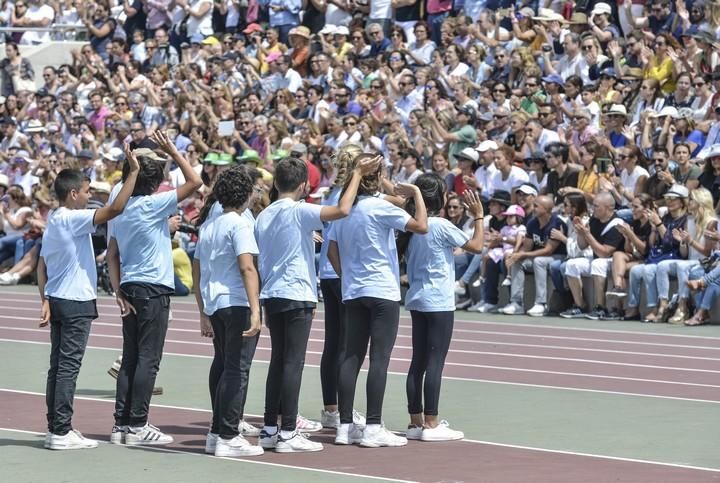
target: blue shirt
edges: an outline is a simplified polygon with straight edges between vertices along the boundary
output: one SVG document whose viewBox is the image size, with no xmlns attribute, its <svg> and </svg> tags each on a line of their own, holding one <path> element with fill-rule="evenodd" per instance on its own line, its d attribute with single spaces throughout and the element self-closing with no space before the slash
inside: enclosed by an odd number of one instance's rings
<svg viewBox="0 0 720 483">
<path fill-rule="evenodd" d="M 234 212 L 222 213 L 211 221 L 203 224 L 203 228 L 193 257 L 200 262 L 200 290 L 204 306 L 204 313 L 209 316 L 213 314 L 218 310 L 230 307 L 248 307 L 249 303 L 243 280 L 239 268 L 237 258 L 243 254 L 258 255 L 258 248 L 255 240 L 253 222 L 244 215 L 240 215 Z"/>
<path fill-rule="evenodd" d="M 317 278 L 315 268 L 315 247 L 312 232 L 324 229 L 320 218 L 321 206 L 284 198 L 273 203 L 260 213 L 255 224 L 255 235 L 260 251 L 258 263 L 262 284 L 261 299 L 278 298 L 300 301 L 317 302 Z"/>
<path fill-rule="evenodd" d="M 339 278 L 332 266 L 327 257 L 329 242 L 328 236 L 332 222 L 329 222 L 325 224 L 323 240 L 320 253 L 319 270 L 319 278 L 322 280 L 335 279 Z M 337 205 L 340 199 L 342 188 L 340 187 L 333 187 L 329 195 L 323 199 L 321 204 L 325 206 L 332 206 Z"/>
<path fill-rule="evenodd" d="M 171 242 L 168 223 L 168 218 L 177 213 L 177 192 L 173 190 L 152 195 L 131 197 L 123 213 L 113 221 L 112 236 L 117 240 L 121 263 L 121 284 L 132 282 L 160 285 L 174 289 L 174 275 Z"/>
<path fill-rule="evenodd" d="M 465 245 L 469 241 L 469 236 L 446 219 L 438 217 L 429 217 L 428 222 L 428 234 L 413 234 L 408 245 L 407 260 L 407 273 L 410 286 L 405 298 L 405 309 L 426 312 L 455 311 L 454 287 L 455 279 L 455 274 L 453 248 Z"/>
<path fill-rule="evenodd" d="M 342 289 L 343 301 L 351 300 L 363 297 L 372 297 L 394 301 L 400 301 L 399 274 L 399 265 L 395 237 L 395 230 L 405 231 L 406 226 L 411 217 L 407 212 L 378 197 L 370 196 L 360 196 L 348 217 L 333 223 L 328 237 L 336 242 L 339 250 L 342 270 Z"/>
<path fill-rule="evenodd" d="M 270 25 L 274 27 L 275 26 L 291 25 L 296 26 L 300 24 L 299 13 L 302 8 L 302 4 L 301 0 L 259 0 L 261 5 L 267 8 Z M 271 8 L 271 6 L 284 7 L 284 9 L 277 11 Z"/>
<path fill-rule="evenodd" d="M 44 259 L 47 272 L 47 282 L 45 288 L 45 296 L 74 301 L 88 301 L 96 299 L 97 273 L 92 243 L 91 234 L 95 232 L 94 217 L 96 210 L 89 209 L 75 210 L 60 207 L 50 215 L 42 240 L 42 245 L 40 255 Z"/>
</svg>

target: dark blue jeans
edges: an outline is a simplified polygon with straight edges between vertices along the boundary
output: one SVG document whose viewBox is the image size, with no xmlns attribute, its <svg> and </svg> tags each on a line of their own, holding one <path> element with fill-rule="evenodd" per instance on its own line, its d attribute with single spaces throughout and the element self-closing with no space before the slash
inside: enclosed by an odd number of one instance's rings
<svg viewBox="0 0 720 483">
<path fill-rule="evenodd" d="M 51 321 L 50 328 L 51 347 L 50 360 L 50 367 L 48 371 L 46 390 L 46 396 L 48 431 L 59 436 L 67 434 L 72 428 L 73 403 L 77 379 L 87 344 L 92 320 L 97 319 L 96 300 L 80 302 L 54 298 L 50 298 Z"/>
<path fill-rule="evenodd" d="M 210 372 L 209 384 L 213 415 L 211 432 L 217 434 L 226 439 L 230 439 L 238 435 L 238 424 L 243 415 L 246 400 L 250 369 L 255 352 L 259 334 L 254 337 L 243 337 L 242 332 L 250 328 L 250 312 L 248 307 L 230 307 L 216 311 L 210 318 L 214 334 L 213 342 L 215 353 Z"/>
<path fill-rule="evenodd" d="M 505 274 L 506 270 L 504 260 L 501 260 L 498 264 L 489 258 L 487 261 L 485 276 L 485 283 L 483 284 L 484 296 L 484 301 L 489 304 L 497 305 L 499 300 L 498 287 L 501 275 Z"/>
</svg>

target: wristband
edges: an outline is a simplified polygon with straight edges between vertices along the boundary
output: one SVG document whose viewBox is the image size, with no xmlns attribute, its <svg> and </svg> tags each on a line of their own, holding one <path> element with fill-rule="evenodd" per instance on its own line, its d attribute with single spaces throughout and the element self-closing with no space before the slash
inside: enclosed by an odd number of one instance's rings
<svg viewBox="0 0 720 483">
<path fill-rule="evenodd" d="M 658 227 L 662 226 L 662 222 L 654 225 L 656 228 L 660 228 Z"/>
<path fill-rule="evenodd" d="M 478 218 L 474 218 L 474 221 L 482 220 L 485 218 L 483 217 L 476 217 Z"/>
</svg>

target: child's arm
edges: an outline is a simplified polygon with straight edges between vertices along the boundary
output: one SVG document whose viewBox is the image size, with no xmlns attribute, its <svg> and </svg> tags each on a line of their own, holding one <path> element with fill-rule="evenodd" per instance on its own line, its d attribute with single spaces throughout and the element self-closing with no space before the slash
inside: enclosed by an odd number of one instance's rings
<svg viewBox="0 0 720 483">
<path fill-rule="evenodd" d="M 465 203 L 473 217 L 474 221 L 474 228 L 473 237 L 464 244 L 462 248 L 467 251 L 473 253 L 478 254 L 482 252 L 485 243 L 484 234 L 484 213 L 482 204 L 476 193 L 472 190 L 466 190 L 464 194 L 465 199 Z"/>
<path fill-rule="evenodd" d="M 93 222 L 94 225 L 101 225 L 121 214 L 134 190 L 140 168 L 137 159 L 132 153 L 127 142 L 124 147 L 126 158 L 130 168 L 129 174 L 117 196 L 112 203 L 96 210 L 94 215 Z"/>
<path fill-rule="evenodd" d="M 42 256 L 38 257 L 37 270 L 37 282 L 42 304 L 40 322 L 39 326 L 43 327 L 47 326 L 50 320 L 51 316 L 49 302 L 45 296 L 45 288 L 47 281 L 46 265 Z"/>
<path fill-rule="evenodd" d="M 525 230 L 520 230 L 517 234 L 515 239 L 514 242 L 514 246 L 513 251 L 516 252 L 520 251 L 520 250 L 523 245 L 525 238 L 525 234 L 526 234 Z"/>
<path fill-rule="evenodd" d="M 185 179 L 185 183 L 177 188 L 177 202 L 185 200 L 199 189 L 203 184 L 201 178 L 195 171 L 190 164 L 180 153 L 174 143 L 170 140 L 164 131 L 156 130 L 152 137 L 153 141 L 157 143 L 163 151 L 169 155 L 176 163 Z"/>
<path fill-rule="evenodd" d="M 111 237 L 107 247 L 106 263 L 107 261 L 111 285 L 116 295 L 116 301 L 121 311 L 121 317 L 127 316 L 131 313 L 136 313 L 134 308 L 125 298 L 120 288 L 120 261 L 119 252 L 116 239 Z"/>
<path fill-rule="evenodd" d="M 261 320 L 259 296 L 259 277 L 254 264 L 254 258 L 252 254 L 248 253 L 244 253 L 237 257 L 240 273 L 244 284 L 250 307 L 250 328 L 243 332 L 243 337 L 253 337 L 261 331 Z"/>
<path fill-rule="evenodd" d="M 376 171 L 382 159 L 381 155 L 377 157 L 363 160 L 354 168 L 351 181 L 344 193 L 337 206 L 323 206 L 320 212 L 320 217 L 322 222 L 334 221 L 348 216 L 354 203 L 361 180 L 364 176 L 370 175 Z"/>
</svg>

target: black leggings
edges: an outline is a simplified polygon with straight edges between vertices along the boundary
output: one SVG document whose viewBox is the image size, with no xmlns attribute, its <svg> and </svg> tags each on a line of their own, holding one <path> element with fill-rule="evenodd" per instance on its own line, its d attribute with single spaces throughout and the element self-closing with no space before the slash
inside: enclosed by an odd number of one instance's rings
<svg viewBox="0 0 720 483">
<path fill-rule="evenodd" d="M 437 416 L 443 368 L 449 348 L 453 330 L 454 320 L 454 312 L 427 312 L 411 311 L 412 323 L 412 339 L 413 353 L 406 384 L 409 414 L 421 414 Z M 425 405 L 423 410 L 423 393 Z"/>
<path fill-rule="evenodd" d="M 352 415 L 357 378 L 367 352 L 368 344 L 371 340 L 369 367 L 366 387 L 367 395 L 367 424 L 380 424 L 382 419 L 382 408 L 391 353 L 396 339 L 399 321 L 399 302 L 370 297 L 362 297 L 346 301 L 347 329 L 344 334 L 344 356 L 340 365 L 338 390 L 340 418 L 342 424 L 354 422 Z"/>
<path fill-rule="evenodd" d="M 237 436 L 239 420 L 243 417 L 244 407 L 247 395 L 250 368 L 255 351 L 259 335 L 252 337 L 243 337 L 242 332 L 250 328 L 250 313 L 249 308 L 236 306 L 218 310 L 210 317 L 214 334 L 213 342 L 215 353 L 210 370 L 209 379 L 210 394 L 213 413 L 211 432 L 227 439 Z"/>
<path fill-rule="evenodd" d="M 338 379 L 342 350 L 341 342 L 344 329 L 346 312 L 342 300 L 340 279 L 329 279 L 320 281 L 321 290 L 323 295 L 325 314 L 325 337 L 320 369 L 323 402 L 325 406 L 337 405 Z"/>
<path fill-rule="evenodd" d="M 298 402 L 306 351 L 311 327 L 314 308 L 301 308 L 273 314 L 267 314 L 267 325 L 270 332 L 272 349 L 266 384 L 266 392 L 264 422 L 265 426 L 277 426 L 277 417 L 281 410 L 280 403 L 282 399 L 282 417 L 281 430 L 291 431 L 295 429 L 298 410 Z"/>
</svg>

